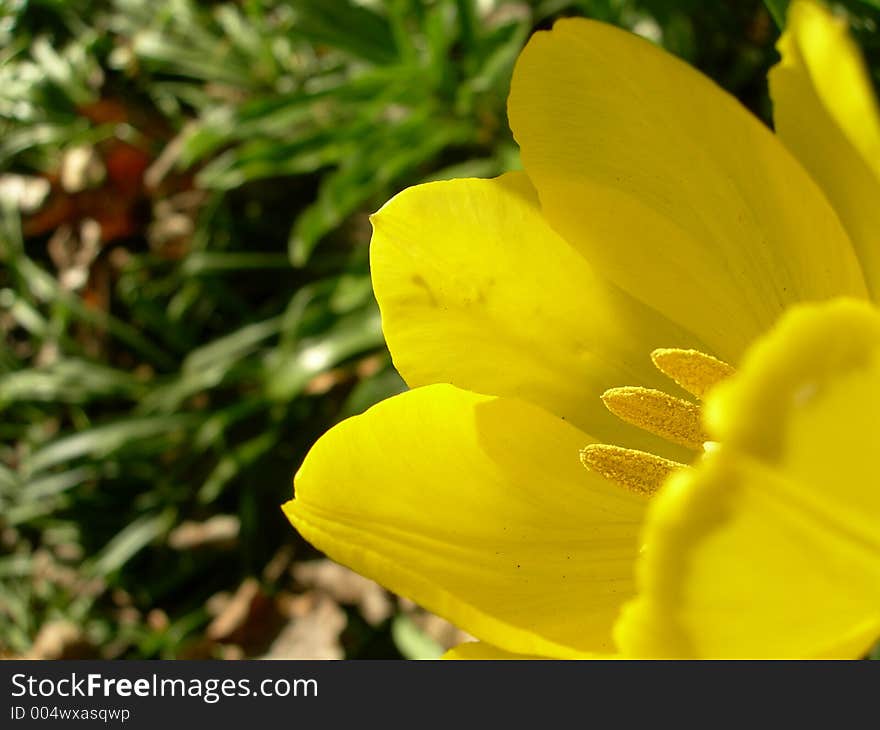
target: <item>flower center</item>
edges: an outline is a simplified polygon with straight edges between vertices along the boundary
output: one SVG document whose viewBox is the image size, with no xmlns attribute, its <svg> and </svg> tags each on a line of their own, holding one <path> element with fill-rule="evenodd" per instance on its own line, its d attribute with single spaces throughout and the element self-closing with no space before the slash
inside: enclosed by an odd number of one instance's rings
<svg viewBox="0 0 880 730">
<path fill-rule="evenodd" d="M 698 451 L 706 449 L 711 442 L 701 426 L 701 405 L 657 390 L 635 386 L 608 389 L 601 397 L 608 410 L 622 420 L 676 444 Z M 687 465 L 642 451 L 604 444 L 590 444 L 581 451 L 581 460 L 587 468 L 618 484 L 641 493 L 651 494 L 659 488 L 671 472 Z M 722 361 L 696 350 L 672 349 L 656 349 L 651 354 L 652 363 L 663 373 L 700 401 L 715 384 L 734 374 L 734 368 Z"/>
</svg>

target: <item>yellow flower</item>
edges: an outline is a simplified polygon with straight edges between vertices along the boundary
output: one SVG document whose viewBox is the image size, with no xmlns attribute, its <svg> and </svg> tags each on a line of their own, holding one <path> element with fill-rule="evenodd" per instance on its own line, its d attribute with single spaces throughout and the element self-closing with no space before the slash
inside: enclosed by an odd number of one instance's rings
<svg viewBox="0 0 880 730">
<path fill-rule="evenodd" d="M 682 470 L 672 477 L 652 502 L 643 538 L 647 547 L 639 568 L 641 594 L 625 610 L 615 632 L 623 651 L 640 656 L 769 657 L 859 657 L 880 637 L 880 494 L 876 457 L 880 450 L 880 310 L 864 302 L 844 300 L 792 309 L 773 332 L 749 349 L 736 376 L 716 388 L 706 404 L 706 422 L 711 435 L 720 443 L 691 470 Z"/>
<path fill-rule="evenodd" d="M 877 313 L 867 302 L 880 290 L 880 206 L 880 118 L 859 53 L 837 21 L 818 4 L 794 1 L 771 84 L 779 133 L 776 137 L 716 85 L 646 41 L 598 22 L 566 19 L 532 38 L 515 68 L 508 112 L 526 170 L 491 180 L 459 180 L 417 186 L 398 195 L 373 217 L 372 277 L 394 363 L 412 389 L 338 425 L 315 444 L 295 478 L 295 498 L 283 508 L 299 532 L 328 555 L 457 623 L 482 641 L 453 651 L 455 656 L 747 655 L 859 654 L 880 633 L 876 526 L 880 511 L 871 448 L 878 449 Z M 710 394 L 704 435 L 695 403 L 664 394 L 673 387 L 664 372 L 698 398 L 732 371 L 726 361 L 742 370 Z M 792 304 L 839 297 L 852 300 L 792 314 L 764 341 L 747 350 Z M 650 494 L 679 463 L 695 465 L 677 472 L 648 510 Z M 697 459 L 702 439 L 721 444 Z"/>
</svg>

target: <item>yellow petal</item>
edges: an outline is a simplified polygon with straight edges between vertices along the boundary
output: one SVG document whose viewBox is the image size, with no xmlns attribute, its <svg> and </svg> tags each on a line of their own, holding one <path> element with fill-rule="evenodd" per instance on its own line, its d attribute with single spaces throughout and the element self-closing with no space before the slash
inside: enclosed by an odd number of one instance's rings
<svg viewBox="0 0 880 730">
<path fill-rule="evenodd" d="M 880 497 L 877 456 L 880 451 L 880 312 L 866 304 L 843 300 L 820 306 L 805 306 L 791 311 L 771 333 L 748 351 L 742 369 L 710 395 L 707 405 L 707 426 L 720 445 L 694 469 L 674 475 L 651 505 L 644 535 L 645 551 L 639 566 L 639 597 L 625 609 L 615 634 L 625 653 L 644 656 L 759 657 L 859 657 L 880 637 Z"/>
<path fill-rule="evenodd" d="M 510 124 L 520 145 L 525 168 L 540 197 L 542 208 L 551 225 L 617 285 L 701 338 L 712 354 L 734 364 L 752 338 L 769 327 L 789 303 L 838 295 L 866 296 L 862 273 L 850 243 L 827 199 L 778 139 L 732 97 L 690 67 L 643 39 L 603 24 L 581 19 L 560 20 L 552 31 L 535 33 L 516 65 L 509 103 Z"/>
<path fill-rule="evenodd" d="M 696 340 L 602 280 L 576 251 L 551 230 L 540 213 L 535 193 L 525 174 L 515 172 L 494 180 L 471 179 L 432 183 L 404 190 L 373 217 L 374 234 L 371 245 L 372 280 L 382 314 L 383 328 L 396 367 L 411 387 L 443 382 L 482 393 L 520 398 L 535 403 L 605 440 L 663 454 L 675 459 L 687 458 L 684 451 L 621 422 L 603 408 L 599 396 L 609 387 L 629 384 L 668 387 L 668 382 L 652 366 L 649 355 L 653 347 Z"/>
<path fill-rule="evenodd" d="M 469 641 L 458 645 L 444 653 L 441 659 L 446 660 L 544 660 L 548 657 L 510 653 L 484 642 Z M 622 658 L 617 655 L 606 655 L 602 654 L 584 658 L 607 660 Z"/>
<path fill-rule="evenodd" d="M 880 198 L 880 114 L 866 67 L 857 46 L 848 33 L 846 23 L 818 3 L 797 1 L 790 5 L 786 30 L 778 45 L 783 60 L 771 71 L 769 78 L 777 133 L 825 191 L 847 230 L 862 264 L 869 287 L 875 299 L 880 295 L 880 207 L 877 203 Z"/>
<path fill-rule="evenodd" d="M 314 445 L 295 478 L 295 499 L 283 505 L 288 518 L 307 540 L 336 560 L 438 613 L 478 638 L 510 652 L 560 657 L 611 650 L 610 628 L 623 601 L 632 596 L 632 569 L 645 499 L 582 469 L 578 451 L 589 436 L 535 406 L 511 399 L 480 396 L 443 384 L 406 392 L 336 426 Z"/>
<path fill-rule="evenodd" d="M 484 642 L 476 642 L 473 641 L 460 644 L 447 651 L 441 658 L 445 660 L 530 660 L 541 659 L 544 657 L 534 656 L 529 656 L 507 652 Z"/>
</svg>

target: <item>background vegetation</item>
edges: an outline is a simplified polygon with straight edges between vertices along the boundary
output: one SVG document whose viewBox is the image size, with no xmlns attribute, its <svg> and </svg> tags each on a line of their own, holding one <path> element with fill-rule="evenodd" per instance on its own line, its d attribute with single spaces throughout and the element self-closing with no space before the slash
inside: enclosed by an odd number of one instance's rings
<svg viewBox="0 0 880 730">
<path fill-rule="evenodd" d="M 368 583 L 321 561 L 284 521 L 278 506 L 290 496 L 292 475 L 312 441 L 334 423 L 403 388 L 384 347 L 368 273 L 369 214 L 404 186 L 431 179 L 493 175 L 518 166 L 518 153 L 506 126 L 505 103 L 513 62 L 530 33 L 562 15 L 587 15 L 633 29 L 689 60 L 769 120 L 765 73 L 775 59 L 776 25 L 760 1 L 606 0 L 507 2 L 464 0 L 225 0 L 0 0 L 0 326 L 5 344 L 0 349 L 0 655 L 158 657 L 314 656 L 428 656 L 456 639 L 453 632 Z M 851 0 L 852 21 L 876 61 L 878 5 L 874 0 Z"/>
</svg>

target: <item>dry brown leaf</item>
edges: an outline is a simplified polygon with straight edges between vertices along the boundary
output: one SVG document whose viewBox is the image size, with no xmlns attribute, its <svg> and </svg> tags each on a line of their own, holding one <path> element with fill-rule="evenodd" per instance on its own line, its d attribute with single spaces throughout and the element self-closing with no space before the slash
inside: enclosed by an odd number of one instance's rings
<svg viewBox="0 0 880 730">
<path fill-rule="evenodd" d="M 285 610 L 292 618 L 276 637 L 262 659 L 343 659 L 344 653 L 339 639 L 348 622 L 344 612 L 331 597 L 318 592 L 311 592 L 291 598 L 283 603 Z"/>
<path fill-rule="evenodd" d="M 292 568 L 292 573 L 297 582 L 304 586 L 322 590 L 338 602 L 357 606 L 365 620 L 371 625 L 377 625 L 391 616 L 393 612 L 393 605 L 388 593 L 376 583 L 328 559 L 321 559 L 297 564 Z"/>
<path fill-rule="evenodd" d="M 169 546 L 178 550 L 185 550 L 210 545 L 233 545 L 238 536 L 240 527 L 240 519 L 233 515 L 217 515 L 203 522 L 189 521 L 184 521 L 170 532 L 168 539 Z"/>
<path fill-rule="evenodd" d="M 228 601 L 221 611 L 208 627 L 205 634 L 210 640 L 220 641 L 228 638 L 234 633 L 244 627 L 257 605 L 266 600 L 258 582 L 255 578 L 250 577 L 243 581 L 236 592 Z"/>
<path fill-rule="evenodd" d="M 46 623 L 40 629 L 29 652 L 24 658 L 38 660 L 50 660 L 83 658 L 91 655 L 92 651 L 80 628 L 70 621 L 59 620 Z"/>
</svg>

